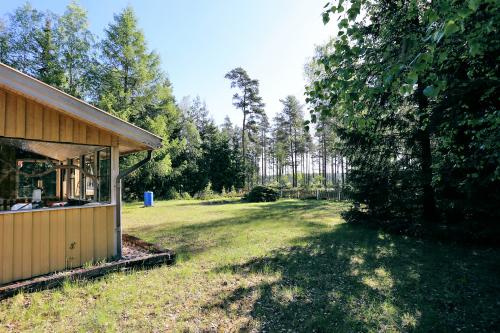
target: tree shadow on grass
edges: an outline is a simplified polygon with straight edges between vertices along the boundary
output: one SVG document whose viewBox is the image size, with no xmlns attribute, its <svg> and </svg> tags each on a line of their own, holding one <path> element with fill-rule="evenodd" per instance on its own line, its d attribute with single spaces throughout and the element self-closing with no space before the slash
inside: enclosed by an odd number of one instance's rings
<svg viewBox="0 0 500 333">
<path fill-rule="evenodd" d="M 205 306 L 207 312 L 212 308 L 221 308 L 227 311 L 249 316 L 260 323 L 260 331 L 347 332 L 388 331 L 468 331 L 491 332 L 500 326 L 500 308 L 498 300 L 500 293 L 498 282 L 499 265 L 496 259 L 499 253 L 495 249 L 480 253 L 471 249 L 438 244 L 384 234 L 358 226 L 339 224 L 332 230 L 300 239 L 307 242 L 308 246 L 297 246 L 275 251 L 264 257 L 253 259 L 243 264 L 218 267 L 215 272 L 232 273 L 247 281 L 257 281 L 246 286 L 242 285 Z"/>
<path fill-rule="evenodd" d="M 192 206 L 208 206 L 225 205 L 240 204 L 245 202 L 240 199 L 213 199 L 211 200 L 189 200 L 189 201 L 176 204 L 177 207 Z"/>
</svg>

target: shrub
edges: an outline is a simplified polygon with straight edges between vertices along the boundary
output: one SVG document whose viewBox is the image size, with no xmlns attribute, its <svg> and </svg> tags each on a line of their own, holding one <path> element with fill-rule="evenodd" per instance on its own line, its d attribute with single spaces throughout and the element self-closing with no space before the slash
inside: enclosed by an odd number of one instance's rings
<svg viewBox="0 0 500 333">
<path fill-rule="evenodd" d="M 209 181 L 204 190 L 200 192 L 195 196 L 197 199 L 206 200 L 214 199 L 219 197 L 219 195 L 213 191 L 211 182 Z"/>
<path fill-rule="evenodd" d="M 231 190 L 229 193 L 229 196 L 232 197 L 238 197 L 239 195 L 234 185 L 232 185 Z"/>
<path fill-rule="evenodd" d="M 247 195 L 246 193 L 245 199 L 250 202 L 268 202 L 275 201 L 279 198 L 279 193 L 275 190 L 269 187 L 263 186 L 255 186 Z"/>
<path fill-rule="evenodd" d="M 166 191 L 165 198 L 165 199 L 170 200 L 176 200 L 181 199 L 181 195 L 177 192 L 175 188 L 170 188 Z"/>
</svg>

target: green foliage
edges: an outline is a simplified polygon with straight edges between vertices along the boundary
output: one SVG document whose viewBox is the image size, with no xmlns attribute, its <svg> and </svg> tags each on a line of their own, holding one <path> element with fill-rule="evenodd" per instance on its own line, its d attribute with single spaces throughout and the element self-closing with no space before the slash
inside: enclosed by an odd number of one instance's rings
<svg viewBox="0 0 500 333">
<path fill-rule="evenodd" d="M 219 197 L 219 196 L 212 188 L 212 183 L 209 181 L 205 188 L 196 195 L 196 197 L 197 199 L 206 200 L 214 199 Z"/>
<path fill-rule="evenodd" d="M 279 193 L 275 190 L 272 188 L 264 186 L 255 186 L 252 190 L 245 195 L 244 199 L 249 202 L 270 202 L 277 201 L 279 197 Z"/>
<path fill-rule="evenodd" d="M 234 186 L 234 184 L 231 188 L 231 192 L 230 190 L 229 195 L 231 197 L 235 197 L 239 196 L 239 194 L 236 190 Z"/>
<path fill-rule="evenodd" d="M 303 107 L 295 96 L 289 95 L 284 99 L 279 101 L 283 104 L 283 110 L 275 117 L 276 134 L 276 138 L 282 147 L 279 148 L 283 149 L 281 157 L 287 157 L 292 170 L 292 187 L 298 187 L 298 158 L 304 149 L 304 144 L 306 137 L 303 127 L 304 120 Z M 281 162 L 284 163 L 283 159 Z"/>
<path fill-rule="evenodd" d="M 307 89 L 308 101 L 315 113 L 311 120 L 331 119 L 334 124 L 332 128 L 340 140 L 340 148 L 349 161 L 351 168 L 349 180 L 355 200 L 367 205 L 366 215 L 384 224 L 395 224 L 404 229 L 438 221 L 483 231 L 500 217 L 494 207 L 500 198 L 500 166 L 497 100 L 499 93 L 498 66 L 499 38 L 500 6 L 498 1 L 457 1 L 453 0 L 389 2 L 353 0 L 330 3 L 325 7 L 324 22 L 329 22 L 332 15 L 338 18 L 338 36 L 316 56 L 314 77 Z"/>
<path fill-rule="evenodd" d="M 38 67 L 37 72 L 37 77 L 42 81 L 56 87 L 61 87 L 64 79 L 64 71 L 60 65 L 58 57 L 59 55 L 59 48 L 55 41 L 54 34 L 54 30 L 52 26 L 52 21 L 50 17 L 46 17 L 44 26 L 37 36 L 37 41 L 39 52 L 36 54 L 35 61 Z"/>
<path fill-rule="evenodd" d="M 32 76 L 37 77 L 37 71 L 36 60 L 42 51 L 37 42 L 42 34 L 43 29 L 44 15 L 35 9 L 28 3 L 26 3 L 7 15 L 7 19 L 4 30 L 3 55 L 3 62 L 19 70 Z"/>
<path fill-rule="evenodd" d="M 241 133 L 242 155 L 242 166 L 244 174 L 244 184 L 245 186 L 249 184 L 254 173 L 252 169 L 255 164 L 247 164 L 247 140 L 254 141 L 258 131 L 258 119 L 264 115 L 265 115 L 264 108 L 265 104 L 263 102 L 259 92 L 259 80 L 251 79 L 243 68 L 239 67 L 232 70 L 225 75 L 225 78 L 231 80 L 231 88 L 235 88 L 240 91 L 233 95 L 233 105 L 242 111 L 243 115 L 243 119 Z"/>
<path fill-rule="evenodd" d="M 99 44 L 88 28 L 87 12 L 75 2 L 71 2 L 62 16 L 47 12 L 41 12 L 26 4 L 16 9 L 8 15 L 6 21 L 0 20 L 0 60 L 76 97 L 81 98 L 123 119 L 162 137 L 164 146 L 154 152 L 152 161 L 125 179 L 123 197 L 128 200 L 139 199 L 146 190 L 154 191 L 156 198 L 176 198 L 189 197 L 202 190 L 211 182 L 215 191 L 233 187 L 242 188 L 244 179 L 242 162 L 241 145 L 235 135 L 237 130 L 232 125 L 221 131 L 209 116 L 208 109 L 200 98 L 177 105 L 172 92 L 172 85 L 161 68 L 159 56 L 148 48 L 145 38 L 133 9 L 129 6 L 117 14 L 105 30 L 104 38 Z M 121 158 L 121 167 L 127 168 L 145 157 L 145 153 L 136 153 Z M 245 106 L 254 111 L 258 104 L 254 97 L 254 104 Z"/>
<path fill-rule="evenodd" d="M 173 171 L 165 184 L 168 187 L 174 187 L 180 191 L 184 191 L 194 195 L 203 190 L 210 181 L 214 191 L 221 192 L 223 188 L 242 187 L 242 174 L 241 176 L 239 145 L 232 145 L 234 129 L 231 123 L 230 128 L 219 129 L 209 117 L 206 105 L 198 97 L 193 100 L 186 98 L 182 101 L 180 107 L 182 113 L 179 125 L 179 144 L 172 155 L 172 167 Z"/>
<path fill-rule="evenodd" d="M 87 16 L 87 11 L 75 2 L 71 2 L 67 7 L 66 12 L 58 19 L 57 36 L 57 42 L 60 54 L 60 65 L 65 74 L 65 81 L 62 86 L 62 89 L 71 95 L 80 98 L 95 98 L 95 91 L 97 90 L 95 77 L 99 75 L 98 71 L 100 67 L 95 54 L 95 38 L 88 28 L 89 24 Z"/>
</svg>

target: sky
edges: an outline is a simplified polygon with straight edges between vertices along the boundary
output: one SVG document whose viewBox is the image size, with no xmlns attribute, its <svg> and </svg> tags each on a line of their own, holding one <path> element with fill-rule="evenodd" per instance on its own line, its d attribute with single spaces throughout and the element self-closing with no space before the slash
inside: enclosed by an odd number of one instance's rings
<svg viewBox="0 0 500 333">
<path fill-rule="evenodd" d="M 105 27 L 113 20 L 113 16 L 129 4 L 135 11 L 141 28 L 145 35 L 149 48 L 156 51 L 162 59 L 162 67 L 169 76 L 177 101 L 181 101 L 184 96 L 199 96 L 205 101 L 216 123 L 221 124 L 227 114 L 238 125 L 241 121 L 241 111 L 236 110 L 232 104 L 233 91 L 224 75 L 234 67 L 243 67 L 253 79 L 259 79 L 261 95 L 266 103 L 266 112 L 271 119 L 281 108 L 280 99 L 292 94 L 304 102 L 304 64 L 314 55 L 314 46 L 325 42 L 333 32 L 334 23 L 324 26 L 321 19 L 321 11 L 327 0 L 162 0 L 123 1 L 117 0 L 79 0 L 80 4 L 88 11 L 91 31 L 102 38 Z M 43 0 L 30 0 L 31 5 L 39 10 L 49 10 L 61 15 L 69 1 Z M 2 16 L 26 2 L 22 0 L 0 1 L 0 12 Z"/>
</svg>

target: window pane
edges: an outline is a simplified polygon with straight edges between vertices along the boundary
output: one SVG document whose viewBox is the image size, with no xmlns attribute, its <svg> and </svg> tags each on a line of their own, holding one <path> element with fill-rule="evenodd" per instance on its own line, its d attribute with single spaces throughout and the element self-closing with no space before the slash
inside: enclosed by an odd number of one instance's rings
<svg viewBox="0 0 500 333">
<path fill-rule="evenodd" d="M 84 205 L 91 202 L 110 202 L 110 147 L 47 142 L 18 139 L 0 138 L 0 210 L 9 210 L 14 207 L 23 206 L 23 209 L 72 205 Z M 37 203 L 40 191 L 41 190 L 41 205 L 32 203 L 34 196 Z M 83 168 L 84 172 L 79 169 Z"/>
</svg>

